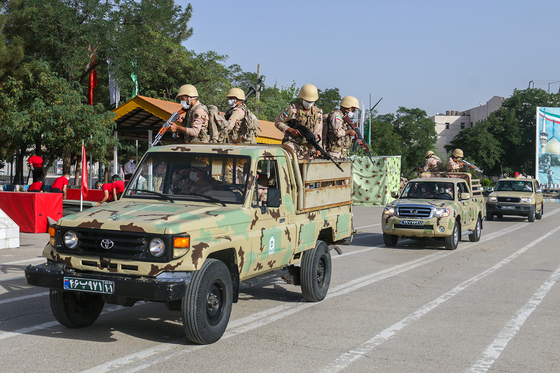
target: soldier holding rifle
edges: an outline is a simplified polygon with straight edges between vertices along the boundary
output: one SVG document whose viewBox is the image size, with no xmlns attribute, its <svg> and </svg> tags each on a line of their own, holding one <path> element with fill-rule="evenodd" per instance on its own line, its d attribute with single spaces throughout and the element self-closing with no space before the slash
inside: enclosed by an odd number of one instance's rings
<svg viewBox="0 0 560 373">
<path fill-rule="evenodd" d="M 208 126 L 209 116 L 207 107 L 198 100 L 198 93 L 196 88 L 192 84 L 187 84 L 180 87 L 176 98 L 180 98 L 182 107 L 185 113 L 180 115 L 177 122 L 183 124 L 183 126 L 173 123 L 171 124 L 170 129 L 174 132 L 179 132 L 185 135 L 187 143 L 209 143 L 211 139 L 208 130 Z"/>
<path fill-rule="evenodd" d="M 324 132 L 326 132 L 325 139 L 325 144 L 327 152 L 334 158 L 347 158 L 349 155 L 349 150 L 352 145 L 352 138 L 357 135 L 352 126 L 356 121 L 357 117 L 355 112 L 359 107 L 359 102 L 354 96 L 345 96 L 341 101 L 339 109 L 334 111 L 327 116 L 327 124 L 325 125 Z M 356 141 L 361 141 L 357 139 Z"/>
</svg>

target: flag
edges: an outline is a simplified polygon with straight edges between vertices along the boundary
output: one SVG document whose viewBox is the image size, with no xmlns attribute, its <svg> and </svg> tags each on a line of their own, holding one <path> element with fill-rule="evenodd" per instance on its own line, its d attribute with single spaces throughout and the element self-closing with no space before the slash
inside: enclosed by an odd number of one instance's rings
<svg viewBox="0 0 560 373">
<path fill-rule="evenodd" d="M 138 94 L 138 80 L 137 75 L 133 72 L 131 72 L 131 78 L 134 84 L 132 94 L 132 98 L 136 97 Z M 136 63 L 133 61 L 131 61 L 133 68 L 136 68 Z"/>
<path fill-rule="evenodd" d="M 88 185 L 87 166 L 87 162 L 84 144 L 82 142 L 82 164 L 81 185 L 81 189 L 83 196 L 87 196 L 88 192 Z"/>
<path fill-rule="evenodd" d="M 115 78 L 116 72 L 115 74 L 116 67 L 113 66 L 111 62 L 110 58 L 107 59 L 108 67 L 109 83 L 110 103 L 111 105 L 115 105 L 115 107 L 119 107 L 120 97 L 120 90 L 117 82 Z"/>
<path fill-rule="evenodd" d="M 91 47 L 92 53 L 91 57 L 92 61 L 92 68 L 90 72 L 88 90 L 88 104 L 93 105 L 93 91 L 97 84 L 97 77 L 95 67 L 95 62 L 93 54 L 93 47 Z"/>
</svg>

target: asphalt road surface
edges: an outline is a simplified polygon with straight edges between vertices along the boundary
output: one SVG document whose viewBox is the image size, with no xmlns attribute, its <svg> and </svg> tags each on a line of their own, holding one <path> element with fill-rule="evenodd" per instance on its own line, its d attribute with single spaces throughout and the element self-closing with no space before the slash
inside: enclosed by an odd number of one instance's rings
<svg viewBox="0 0 560 373">
<path fill-rule="evenodd" d="M 62 327 L 51 313 L 47 289 L 27 286 L 23 274 L 25 265 L 45 262 L 40 256 L 48 235 L 22 234 L 21 248 L 0 250 L 0 372 L 7 372 L 320 372 L 560 372 L 560 286 L 560 203 L 545 204 L 543 219 L 530 224 L 526 219 L 514 217 L 485 222 L 480 242 L 471 243 L 465 235 L 455 251 L 444 250 L 443 242 L 400 240 L 394 249 L 383 246 L 380 223 L 381 207 L 354 207 L 354 225 L 358 232 L 350 244 L 342 246 L 343 256 L 331 251 L 333 266 L 331 286 L 326 299 L 315 304 L 304 301 L 299 287 L 287 284 L 276 273 L 243 284 L 239 302 L 234 305 L 228 329 L 219 342 L 205 346 L 192 345 L 184 335 L 179 312 L 169 311 L 163 304 L 139 303 L 130 308 L 106 304 L 102 314 L 92 326 L 80 329 Z"/>
</svg>

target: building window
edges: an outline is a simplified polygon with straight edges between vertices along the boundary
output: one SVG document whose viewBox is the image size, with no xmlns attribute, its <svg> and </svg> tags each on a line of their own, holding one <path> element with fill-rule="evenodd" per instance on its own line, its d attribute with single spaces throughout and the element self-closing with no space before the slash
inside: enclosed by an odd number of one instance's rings
<svg viewBox="0 0 560 373">
<path fill-rule="evenodd" d="M 445 123 L 445 129 L 449 129 L 450 125 L 450 123 Z"/>
<path fill-rule="evenodd" d="M 463 129 L 465 128 L 465 123 L 463 122 L 461 122 L 460 128 Z"/>
<path fill-rule="evenodd" d="M 470 122 L 470 126 L 472 129 L 473 125 L 473 122 Z"/>
</svg>

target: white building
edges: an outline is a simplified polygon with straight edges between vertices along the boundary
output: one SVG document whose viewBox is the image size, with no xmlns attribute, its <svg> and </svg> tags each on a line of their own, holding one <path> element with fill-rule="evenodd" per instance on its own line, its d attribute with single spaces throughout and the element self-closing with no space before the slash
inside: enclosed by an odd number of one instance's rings
<svg viewBox="0 0 560 373">
<path fill-rule="evenodd" d="M 473 127 L 479 122 L 488 118 L 491 113 L 499 109 L 504 101 L 504 97 L 494 96 L 486 104 L 463 111 L 448 111 L 444 114 L 438 114 L 430 118 L 435 122 L 435 129 L 438 137 L 436 145 L 436 152 L 442 157 L 446 158 L 447 152 L 443 146 L 449 145 L 455 136 L 463 129 Z"/>
</svg>

